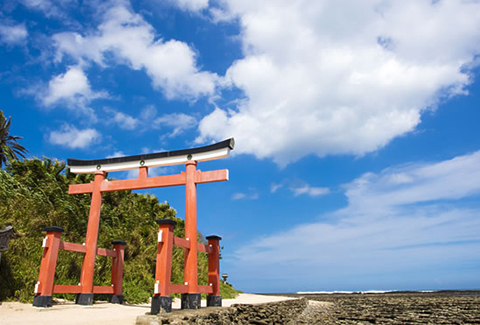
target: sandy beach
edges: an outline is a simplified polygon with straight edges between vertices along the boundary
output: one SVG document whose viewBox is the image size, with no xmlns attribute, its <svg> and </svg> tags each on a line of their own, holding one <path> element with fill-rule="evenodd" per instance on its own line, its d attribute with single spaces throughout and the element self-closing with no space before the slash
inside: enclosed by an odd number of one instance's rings
<svg viewBox="0 0 480 325">
<path fill-rule="evenodd" d="M 150 311 L 150 304 L 136 305 L 118 305 L 105 302 L 97 302 L 91 306 L 83 306 L 77 305 L 72 302 L 62 302 L 50 308 L 38 308 L 34 307 L 30 304 L 24 304 L 16 302 L 3 302 L 0 308 L 0 325 L 22 325 L 26 324 L 51 325 L 59 324 L 66 325 L 82 325 L 87 323 L 90 325 L 134 325 L 137 317 Z M 281 301 L 296 298 L 277 296 L 271 296 L 251 294 L 241 294 L 235 299 L 223 299 L 223 306 L 227 307 L 233 304 L 258 304 L 270 302 Z M 174 309 L 180 309 L 180 299 L 175 299 L 173 305 Z M 202 306 L 205 307 L 206 301 L 202 299 Z"/>
</svg>

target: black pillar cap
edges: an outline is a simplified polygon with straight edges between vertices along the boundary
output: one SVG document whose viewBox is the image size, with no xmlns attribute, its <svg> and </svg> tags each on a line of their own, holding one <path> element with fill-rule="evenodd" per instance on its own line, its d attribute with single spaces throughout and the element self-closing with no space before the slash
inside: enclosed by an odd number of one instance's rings
<svg viewBox="0 0 480 325">
<path fill-rule="evenodd" d="M 124 296 L 122 295 L 111 295 L 109 301 L 110 303 L 115 304 L 123 304 L 124 302 Z"/>
<path fill-rule="evenodd" d="M 209 235 L 211 236 L 207 236 L 206 239 L 209 240 L 222 240 L 222 237 L 215 235 Z"/>
<path fill-rule="evenodd" d="M 168 313 L 172 311 L 172 297 L 170 296 L 154 296 L 152 297 L 151 306 L 151 310 L 150 314 L 152 315 L 156 315 L 160 313 L 162 309 L 163 310 Z"/>
<path fill-rule="evenodd" d="M 121 240 L 114 240 L 110 243 L 113 245 L 119 244 L 122 245 L 126 245 L 126 242 Z"/>
<path fill-rule="evenodd" d="M 51 295 L 49 296 L 36 295 L 34 298 L 33 302 L 33 306 L 36 307 L 52 307 L 52 297 Z"/>
<path fill-rule="evenodd" d="M 181 295 L 181 309 L 199 309 L 201 306 L 201 294 L 199 293 L 184 293 L 182 294 Z"/>
<path fill-rule="evenodd" d="M 156 222 L 158 225 L 165 224 L 169 224 L 174 226 L 178 223 L 176 221 L 169 219 L 157 219 Z"/>
<path fill-rule="evenodd" d="M 81 293 L 76 295 L 76 304 L 83 305 L 91 305 L 93 304 L 94 294 L 92 293 Z"/>
<path fill-rule="evenodd" d="M 62 232 L 60 233 L 64 232 L 64 229 L 60 227 L 54 226 L 49 226 L 51 227 L 46 227 L 44 230 L 44 231 L 49 232 L 55 231 L 56 232 Z"/>
<path fill-rule="evenodd" d="M 208 295 L 207 298 L 207 307 L 221 307 L 222 305 L 222 296 L 218 295 Z"/>
</svg>

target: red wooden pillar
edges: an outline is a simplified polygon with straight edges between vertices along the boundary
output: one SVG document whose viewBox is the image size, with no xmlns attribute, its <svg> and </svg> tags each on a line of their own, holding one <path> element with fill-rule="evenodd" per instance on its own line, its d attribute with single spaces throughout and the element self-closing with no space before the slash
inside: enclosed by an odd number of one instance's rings
<svg viewBox="0 0 480 325">
<path fill-rule="evenodd" d="M 113 287 L 114 292 L 110 299 L 111 303 L 123 304 L 124 298 L 122 294 L 123 292 L 123 276 L 124 254 L 124 250 L 126 243 L 120 240 L 111 241 L 114 246 L 114 250 L 116 253 L 116 257 L 113 258 L 112 263 L 112 268 L 111 283 Z"/>
<path fill-rule="evenodd" d="M 43 243 L 43 251 L 38 281 L 35 287 L 35 298 L 34 296 L 33 306 L 38 307 L 52 307 L 52 296 L 54 284 L 55 271 L 60 243 L 61 234 L 64 230 L 62 228 L 53 226 L 54 227 L 47 227 L 45 230 L 47 233 Z"/>
<path fill-rule="evenodd" d="M 222 306 L 222 300 L 220 292 L 220 264 L 219 266 L 220 248 L 219 242 L 221 239 L 221 237 L 213 235 L 211 236 L 207 236 L 206 238 L 208 241 L 209 250 L 208 255 L 208 281 L 210 286 L 212 286 L 213 292 L 207 296 L 207 306 Z"/>
<path fill-rule="evenodd" d="M 81 293 L 76 296 L 76 304 L 89 305 L 93 304 L 93 283 L 95 262 L 97 247 L 98 234 L 100 218 L 101 205 L 102 201 L 101 186 L 102 183 L 105 179 L 107 173 L 100 171 L 95 173 L 90 210 L 87 228 L 86 240 L 85 244 L 86 250 L 81 272 L 80 283 L 82 288 Z"/>
<path fill-rule="evenodd" d="M 184 279 L 185 285 L 188 285 L 188 293 L 182 294 L 181 299 L 181 309 L 196 309 L 200 308 L 201 296 L 198 292 L 198 282 L 197 273 L 198 269 L 197 260 L 197 206 L 196 197 L 197 192 L 195 179 L 197 161 L 188 161 L 186 164 L 186 197 L 185 220 L 185 237 L 190 243 L 190 248 L 186 252 L 187 256 L 185 266 Z"/>
<path fill-rule="evenodd" d="M 169 295 L 169 288 L 171 280 L 172 255 L 174 235 L 173 231 L 176 224 L 175 221 L 168 219 L 160 219 L 156 221 L 159 226 L 157 245 L 156 267 L 155 272 L 155 281 L 154 296 L 152 297 L 151 308 L 151 314 L 155 315 L 159 313 L 161 309 L 165 310 L 167 312 L 171 312 L 172 306 L 172 299 Z"/>
</svg>

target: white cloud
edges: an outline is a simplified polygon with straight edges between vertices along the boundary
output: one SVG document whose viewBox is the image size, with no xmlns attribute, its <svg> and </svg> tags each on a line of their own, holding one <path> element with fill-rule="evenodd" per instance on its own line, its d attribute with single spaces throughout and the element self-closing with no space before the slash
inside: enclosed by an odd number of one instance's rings
<svg viewBox="0 0 480 325">
<path fill-rule="evenodd" d="M 49 142 L 56 145 L 59 145 L 73 149 L 80 148 L 85 148 L 94 143 L 98 142 L 101 136 L 99 132 L 94 129 L 89 128 L 82 130 L 78 130 L 74 125 L 64 124 L 58 131 L 54 131 L 50 132 L 49 137 Z"/>
<path fill-rule="evenodd" d="M 275 193 L 276 191 L 282 187 L 283 187 L 283 184 L 279 183 L 281 184 L 272 183 L 271 186 L 270 191 L 271 193 Z"/>
<path fill-rule="evenodd" d="M 246 99 L 230 110 L 217 108 L 199 123 L 200 141 L 218 140 L 235 136 L 237 153 L 248 153 L 260 158 L 270 158 L 280 165 L 291 163 L 309 154 L 319 155 L 346 154 L 362 155 L 382 148 L 394 138 L 412 131 L 417 127 L 425 110 L 434 107 L 444 98 L 466 93 L 466 88 L 472 81 L 469 69 L 476 56 L 480 55 L 480 3 L 476 1 L 426 1 L 406 0 L 379 1 L 373 0 L 356 2 L 345 5 L 337 1 L 263 1 L 249 0 L 243 1 L 225 0 L 223 17 L 238 17 L 240 24 L 244 58 L 234 62 L 228 70 L 226 76 L 230 83 L 245 92 Z"/>
<path fill-rule="evenodd" d="M 66 16 L 65 11 L 70 5 L 76 4 L 76 0 L 59 0 L 55 1 L 47 0 L 20 0 L 20 3 L 30 10 L 40 11 L 47 17 L 52 17 L 63 18 Z"/>
<path fill-rule="evenodd" d="M 107 120 L 117 124 L 118 124 L 119 127 L 126 130 L 133 130 L 137 128 L 140 124 L 140 123 L 139 119 L 137 119 L 129 115 L 115 110 L 110 108 L 106 108 L 103 110 L 109 114 L 111 114 L 111 117 Z"/>
<path fill-rule="evenodd" d="M 143 108 L 140 114 L 140 118 L 144 120 L 150 121 L 154 119 L 157 113 L 155 106 L 151 105 L 147 105 L 147 106 Z"/>
<path fill-rule="evenodd" d="M 405 274 L 419 274 L 418 286 L 432 287 L 444 283 L 447 287 L 456 280 L 447 278 L 453 272 L 442 272 L 456 266 L 455 276 L 464 272 L 469 277 L 478 270 L 461 269 L 462 265 L 475 265 L 480 258 L 480 206 L 477 201 L 480 194 L 480 151 L 437 163 L 425 164 L 415 164 L 387 169 L 378 174 L 368 173 L 348 184 L 346 193 L 349 203 L 347 207 L 322 217 L 322 221 L 297 225 L 282 232 L 256 238 L 235 253 L 233 257 L 225 261 L 245 278 L 258 276 L 258 269 L 273 287 L 284 286 L 284 279 L 289 279 L 291 287 L 302 288 L 310 290 L 337 289 L 340 282 L 347 288 L 365 289 L 386 288 L 392 289 L 417 280 L 411 279 L 405 283 L 402 279 Z M 407 175 L 406 182 L 396 182 L 398 174 Z M 293 276 L 301 271 L 302 277 Z M 472 204 L 465 204 L 465 200 L 469 200 Z M 336 284 L 337 288 L 332 288 L 332 283 Z"/>
<path fill-rule="evenodd" d="M 250 194 L 239 192 L 232 194 L 232 200 L 256 200 L 259 198 L 259 194 L 255 192 L 249 193 Z"/>
<path fill-rule="evenodd" d="M 121 151 L 116 151 L 111 155 L 109 155 L 105 158 L 112 158 L 125 157 L 126 155 Z"/>
<path fill-rule="evenodd" d="M 438 163 L 425 165 L 409 165 L 402 167 L 388 169 L 379 174 L 367 173 L 345 187 L 350 206 L 363 210 L 370 207 L 389 207 L 440 200 L 454 200 L 469 196 L 480 194 L 480 152 L 458 157 Z"/>
<path fill-rule="evenodd" d="M 315 187 L 310 185 L 304 181 L 296 179 L 291 180 L 285 179 L 280 183 L 276 184 L 275 182 L 271 184 L 270 192 L 273 193 L 277 192 L 281 188 L 287 185 L 288 189 L 292 192 L 294 196 L 307 195 L 313 197 L 321 196 L 329 194 L 330 192 L 329 188 L 325 187 Z"/>
<path fill-rule="evenodd" d="M 128 130 L 132 130 L 140 128 L 144 129 L 148 129 L 152 128 L 156 129 L 169 130 L 170 132 L 165 131 L 163 137 L 174 137 L 183 133 L 187 130 L 195 128 L 198 122 L 195 117 L 182 113 L 178 113 L 166 114 L 159 117 L 155 117 L 157 113 L 155 107 L 150 105 L 141 110 L 138 118 L 105 106 L 104 110 L 109 116 L 106 123 L 108 124 L 115 123 L 122 129 Z"/>
<path fill-rule="evenodd" d="M 75 33 L 59 33 L 53 36 L 57 46 L 57 59 L 60 60 L 64 54 L 68 54 L 80 62 L 91 61 L 103 66 L 110 64 L 112 60 L 118 64 L 125 64 L 135 70 L 144 70 L 152 80 L 153 86 L 162 90 L 168 99 L 178 98 L 194 100 L 201 96 L 214 94 L 218 76 L 213 73 L 202 71 L 196 65 L 197 53 L 185 43 L 173 39 L 169 40 L 158 38 L 154 29 L 139 15 L 133 13 L 124 7 L 120 6 L 109 9 L 105 14 L 103 23 L 98 26 L 98 30 L 86 36 Z"/>
<path fill-rule="evenodd" d="M 91 90 L 87 77 L 81 69 L 77 67 L 70 67 L 66 73 L 53 77 L 49 83 L 48 92 L 43 98 L 43 105 L 50 106 L 63 99 L 70 100 L 76 96 L 81 97 L 89 97 Z"/>
<path fill-rule="evenodd" d="M 81 68 L 74 66 L 68 68 L 68 71 L 64 73 L 53 77 L 49 82 L 47 90 L 36 94 L 37 98 L 41 100 L 42 104 L 48 107 L 60 104 L 66 104 L 66 107 L 72 109 L 78 110 L 77 109 L 89 115 L 94 116 L 93 110 L 88 106 L 91 101 L 95 99 L 108 97 L 107 92 L 96 92 L 92 91 L 87 77 Z"/>
<path fill-rule="evenodd" d="M 212 7 L 208 9 L 211 16 L 212 21 L 216 23 L 221 22 L 226 22 L 234 20 L 237 16 L 232 12 L 221 7 Z"/>
<path fill-rule="evenodd" d="M 26 39 L 28 35 L 28 32 L 25 26 L 25 24 L 9 25 L 4 24 L 0 24 L 0 43 L 4 43 L 10 45 L 15 45 L 22 44 Z"/>
<path fill-rule="evenodd" d="M 197 12 L 207 8 L 208 6 L 208 0 L 170 0 L 171 2 L 179 8 L 186 11 Z"/>
<path fill-rule="evenodd" d="M 194 128 L 197 124 L 197 120 L 193 116 L 187 115 L 183 113 L 174 113 L 170 114 L 167 114 L 157 118 L 154 120 L 153 124 L 155 127 L 164 128 L 162 127 L 172 128 L 173 131 L 165 135 L 169 137 L 173 137 L 183 133 L 185 131 Z"/>
<path fill-rule="evenodd" d="M 237 192 L 238 193 L 234 193 L 232 196 L 232 200 L 237 200 L 244 199 L 246 195 L 243 193 Z"/>
<path fill-rule="evenodd" d="M 307 184 L 305 184 L 298 186 L 294 187 L 290 187 L 290 189 L 294 194 L 294 196 L 297 196 L 305 194 L 314 197 L 329 194 L 329 189 L 324 187 L 313 187 Z"/>
</svg>

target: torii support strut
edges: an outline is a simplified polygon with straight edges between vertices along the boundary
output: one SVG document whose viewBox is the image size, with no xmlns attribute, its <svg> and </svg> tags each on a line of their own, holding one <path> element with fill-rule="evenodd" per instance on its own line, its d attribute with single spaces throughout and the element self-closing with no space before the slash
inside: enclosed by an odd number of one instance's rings
<svg viewBox="0 0 480 325">
<path fill-rule="evenodd" d="M 69 159 L 68 164 L 72 173 L 95 173 L 94 182 L 87 184 L 77 184 L 69 186 L 69 194 L 79 194 L 92 193 L 92 198 L 85 245 L 85 255 L 81 273 L 80 286 L 81 290 L 77 297 L 77 304 L 89 305 L 93 303 L 94 287 L 93 283 L 95 258 L 98 253 L 97 245 L 101 205 L 102 193 L 112 191 L 141 189 L 185 185 L 186 189 L 185 230 L 186 240 L 190 243 L 187 252 L 184 279 L 189 291 L 182 293 L 182 308 L 190 309 L 199 307 L 200 292 L 198 286 L 197 253 L 197 227 L 196 184 L 224 181 L 228 181 L 228 169 L 204 172 L 196 169 L 197 162 L 212 160 L 227 157 L 229 153 L 234 147 L 234 139 L 232 138 L 213 145 L 197 148 L 117 158 L 93 160 L 85 160 Z M 179 174 L 154 177 L 148 177 L 148 167 L 176 165 L 178 164 L 186 164 L 186 171 Z M 127 170 L 139 168 L 139 174 L 137 179 L 106 181 L 106 172 Z M 114 275 L 112 271 L 112 277 L 119 283 L 120 289 L 122 279 L 121 274 Z"/>
</svg>

